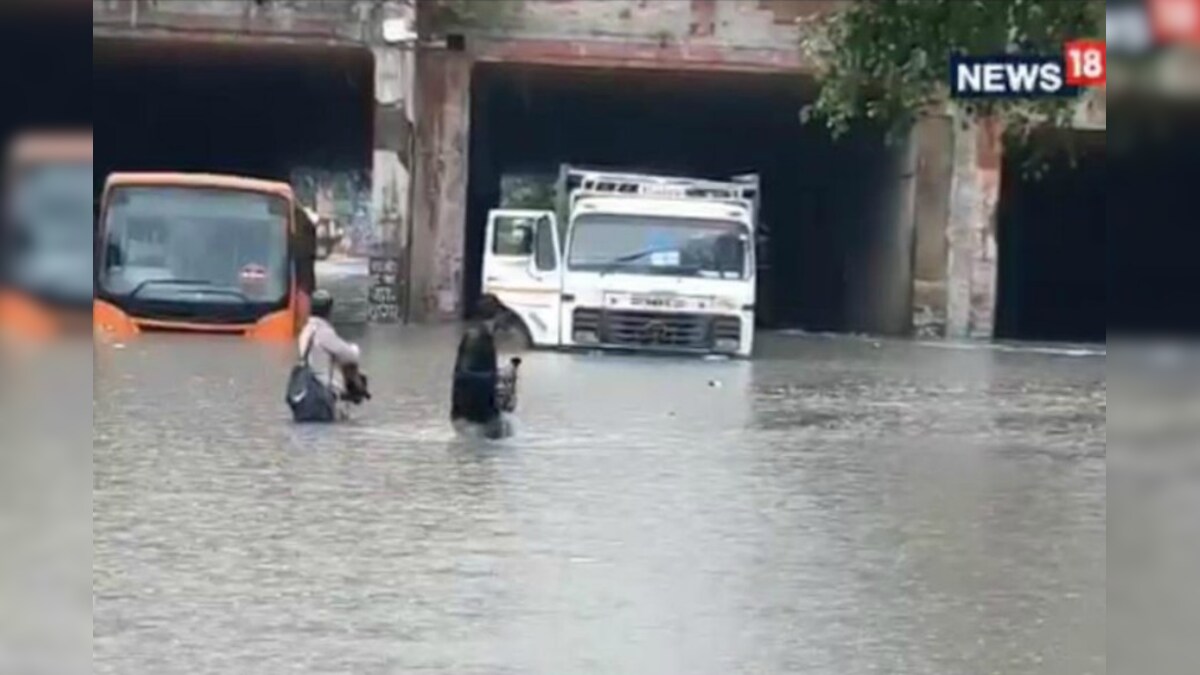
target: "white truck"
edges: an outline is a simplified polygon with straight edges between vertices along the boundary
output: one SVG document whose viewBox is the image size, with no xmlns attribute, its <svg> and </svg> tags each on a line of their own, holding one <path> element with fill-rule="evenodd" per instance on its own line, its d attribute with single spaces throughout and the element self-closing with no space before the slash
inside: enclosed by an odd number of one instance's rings
<svg viewBox="0 0 1200 675">
<path fill-rule="evenodd" d="M 563 167 L 559 175 L 557 211 L 496 209 L 489 212 L 483 260 L 482 292 L 496 296 L 533 347 L 601 349 L 751 356 L 754 341 L 756 284 L 754 247 L 760 190 L 757 176 L 740 177 L 726 182 Z"/>
</svg>

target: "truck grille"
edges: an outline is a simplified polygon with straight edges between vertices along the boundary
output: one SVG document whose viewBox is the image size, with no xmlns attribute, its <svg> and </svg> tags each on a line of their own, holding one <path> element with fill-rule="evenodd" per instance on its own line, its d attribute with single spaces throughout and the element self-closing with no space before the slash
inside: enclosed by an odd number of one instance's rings
<svg viewBox="0 0 1200 675">
<path fill-rule="evenodd" d="M 580 308 L 573 311 L 573 329 L 575 333 L 592 332 L 602 346 L 690 350 L 708 350 L 713 348 L 717 340 L 740 341 L 741 321 L 739 317 L 684 313 L 670 313 L 635 311 L 615 311 Z"/>
</svg>

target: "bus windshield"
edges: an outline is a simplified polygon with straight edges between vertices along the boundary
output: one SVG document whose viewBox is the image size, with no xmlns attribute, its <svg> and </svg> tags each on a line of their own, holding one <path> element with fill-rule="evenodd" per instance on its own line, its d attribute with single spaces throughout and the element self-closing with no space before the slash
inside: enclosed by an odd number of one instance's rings
<svg viewBox="0 0 1200 675">
<path fill-rule="evenodd" d="M 250 191 L 210 188 L 152 186 L 116 188 L 111 194 L 104 217 L 103 268 L 99 283 L 106 294 L 117 299 L 165 302 L 184 305 L 258 305 L 283 303 L 289 288 L 288 243 L 289 203 L 282 197 Z"/>
<path fill-rule="evenodd" d="M 744 279 L 747 275 L 747 255 L 750 228 L 734 221 L 617 214 L 583 214 L 574 221 L 567 265 L 573 270 L 631 274 L 685 276 L 721 279 Z"/>
<path fill-rule="evenodd" d="M 90 302 L 93 293 L 92 164 L 88 162 L 52 162 L 27 165 L 14 170 L 9 188 L 9 212 L 5 224 L 5 265 L 7 281 L 17 288 L 47 299 L 68 302 Z"/>
</svg>

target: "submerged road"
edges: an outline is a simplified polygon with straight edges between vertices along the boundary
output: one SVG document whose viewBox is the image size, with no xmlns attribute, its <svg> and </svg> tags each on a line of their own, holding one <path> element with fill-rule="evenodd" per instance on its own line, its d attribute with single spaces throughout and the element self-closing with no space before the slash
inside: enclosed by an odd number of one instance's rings
<svg viewBox="0 0 1200 675">
<path fill-rule="evenodd" d="M 714 362 L 534 353 L 524 367 L 518 436 L 497 445 L 455 440 L 446 421 L 455 334 L 451 329 L 376 330 L 362 337 L 376 399 L 350 425 L 324 430 L 291 426 L 282 402 L 282 386 L 293 357 L 291 351 L 223 339 L 149 336 L 118 349 L 97 345 L 94 370 L 94 667 L 96 673 L 205 673 L 702 674 L 1102 675 L 1106 669 L 1106 389 L 1104 357 L 832 339 L 770 337 L 755 362 Z"/>
</svg>

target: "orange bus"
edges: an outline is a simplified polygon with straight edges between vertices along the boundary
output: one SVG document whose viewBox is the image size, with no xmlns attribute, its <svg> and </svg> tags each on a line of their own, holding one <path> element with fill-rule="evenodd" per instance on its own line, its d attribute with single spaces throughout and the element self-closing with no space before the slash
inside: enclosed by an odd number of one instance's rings
<svg viewBox="0 0 1200 675">
<path fill-rule="evenodd" d="M 222 175 L 155 173 L 116 173 L 106 180 L 97 229 L 97 269 L 93 321 L 95 333 L 123 339 L 148 331 L 160 331 L 239 335 L 262 340 L 292 340 L 308 318 L 311 294 L 315 286 L 315 230 L 286 183 Z"/>
<path fill-rule="evenodd" d="M 85 336 L 93 292 L 93 226 L 94 222 L 92 173 L 93 147 L 91 132 L 52 133 L 25 133 L 8 146 L 3 168 L 3 213 L 0 219 L 0 333 L 35 339 L 57 336 L 75 328 Z"/>
</svg>

